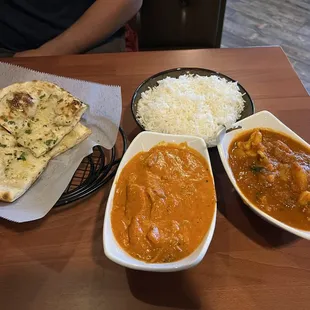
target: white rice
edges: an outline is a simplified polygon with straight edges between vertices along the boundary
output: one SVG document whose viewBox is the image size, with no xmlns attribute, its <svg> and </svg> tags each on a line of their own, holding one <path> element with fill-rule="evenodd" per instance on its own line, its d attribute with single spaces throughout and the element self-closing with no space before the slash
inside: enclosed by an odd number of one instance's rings
<svg viewBox="0 0 310 310">
<path fill-rule="evenodd" d="M 141 98 L 138 103 L 137 108 L 137 117 L 146 130 L 164 133 L 177 134 L 184 134 L 202 137 L 207 143 L 214 140 L 216 135 L 223 125 L 230 127 L 240 116 L 244 108 L 244 101 L 242 95 L 236 82 L 231 82 L 217 76 L 182 75 L 178 78 L 172 78 L 168 77 L 158 82 L 158 86 L 149 89 L 141 94 Z"/>
</svg>

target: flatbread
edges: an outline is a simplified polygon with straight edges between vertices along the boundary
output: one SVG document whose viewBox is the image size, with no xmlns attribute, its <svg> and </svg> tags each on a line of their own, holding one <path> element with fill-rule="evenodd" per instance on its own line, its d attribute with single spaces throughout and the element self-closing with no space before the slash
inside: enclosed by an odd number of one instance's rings
<svg viewBox="0 0 310 310">
<path fill-rule="evenodd" d="M 12 202 L 23 194 L 35 181 L 40 175 L 46 166 L 49 160 L 48 156 L 43 156 L 39 158 L 34 157 L 30 150 L 26 148 L 18 146 L 16 141 L 13 136 L 4 129 L 0 127 L 0 201 Z"/>
<path fill-rule="evenodd" d="M 76 145 L 80 143 L 87 138 L 91 134 L 91 130 L 80 123 L 78 123 L 70 133 L 63 138 L 61 142 L 57 145 L 50 151 L 45 155 L 49 156 L 50 158 L 54 158 L 59 155 L 72 148 Z"/>
<path fill-rule="evenodd" d="M 71 132 L 62 139 L 63 140 L 49 152 L 38 158 L 35 157 L 29 149 L 18 145 L 17 140 L 10 133 L 0 126 L 0 201 L 12 202 L 24 194 L 38 178 L 44 170 L 47 165 L 49 160 L 64 152 L 78 144 L 85 139 L 91 134 L 91 130 L 79 123 L 78 123 Z"/>
<path fill-rule="evenodd" d="M 13 84 L 0 90 L 0 125 L 13 134 L 19 144 L 31 151 L 35 157 L 39 157 L 45 154 L 52 149 L 77 125 L 86 109 L 87 105 L 82 102 L 63 89 L 52 83 L 41 81 L 32 81 L 30 82 L 19 83 Z"/>
</svg>

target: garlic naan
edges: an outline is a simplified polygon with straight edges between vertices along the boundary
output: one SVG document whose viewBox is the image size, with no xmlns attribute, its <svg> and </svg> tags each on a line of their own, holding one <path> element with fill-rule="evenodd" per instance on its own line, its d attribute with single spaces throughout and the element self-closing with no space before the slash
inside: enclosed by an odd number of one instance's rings
<svg viewBox="0 0 310 310">
<path fill-rule="evenodd" d="M 19 83 L 13 84 L 0 90 L 0 124 L 14 136 L 19 144 L 31 151 L 35 157 L 39 157 L 45 154 L 61 142 L 64 137 L 76 126 L 88 106 L 63 89 L 52 83 L 41 81 L 32 81 L 30 82 Z"/>
<path fill-rule="evenodd" d="M 63 138 L 61 142 L 57 145 L 49 152 L 42 156 L 37 158 L 26 148 L 18 145 L 17 140 L 10 133 L 0 126 L 0 201 L 12 202 L 24 194 L 27 190 L 37 179 L 44 170 L 47 165 L 49 160 L 71 148 L 78 144 L 88 137 L 91 133 L 91 130 L 87 128 L 80 123 L 78 123 L 70 133 Z"/>
</svg>

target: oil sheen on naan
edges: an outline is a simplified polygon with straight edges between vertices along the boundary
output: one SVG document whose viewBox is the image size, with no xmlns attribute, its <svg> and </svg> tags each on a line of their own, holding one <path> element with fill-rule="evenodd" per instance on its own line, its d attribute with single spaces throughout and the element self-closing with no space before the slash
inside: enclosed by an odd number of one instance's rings
<svg viewBox="0 0 310 310">
<path fill-rule="evenodd" d="M 51 151 L 40 157 L 36 158 L 29 149 L 18 145 L 17 140 L 7 131 L 4 128 L 0 127 L 0 201 L 12 202 L 24 194 L 27 190 L 37 179 L 44 170 L 50 160 L 81 142 L 91 134 L 91 130 L 87 128 L 80 123 L 78 123 L 70 133 L 63 138 L 61 142 L 54 147 Z"/>
<path fill-rule="evenodd" d="M 14 136 L 19 144 L 31 151 L 35 157 L 39 157 L 45 154 L 59 144 L 66 135 L 76 126 L 88 106 L 63 89 L 52 83 L 41 81 L 32 81 L 30 82 L 19 83 L 13 84 L 0 90 L 0 124 Z"/>
</svg>

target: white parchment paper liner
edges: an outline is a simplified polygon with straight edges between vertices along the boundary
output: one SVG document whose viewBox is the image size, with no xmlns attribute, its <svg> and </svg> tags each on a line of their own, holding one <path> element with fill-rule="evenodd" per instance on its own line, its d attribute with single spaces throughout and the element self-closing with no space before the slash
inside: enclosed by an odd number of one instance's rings
<svg viewBox="0 0 310 310">
<path fill-rule="evenodd" d="M 83 116 L 82 123 L 92 129 L 92 135 L 86 140 L 71 150 L 68 151 L 49 162 L 48 166 L 37 181 L 23 196 L 13 203 L 4 203 L 0 202 L 0 217 L 16 222 L 26 222 L 42 218 L 49 212 L 66 188 L 79 165 L 84 157 L 92 153 L 93 146 L 97 145 L 101 145 L 106 148 L 111 149 L 115 143 L 117 136 L 120 122 L 122 107 L 121 90 L 119 86 L 110 86 L 48 74 L 5 63 L 0 63 L 0 89 L 14 83 L 35 80 L 42 80 L 52 82 L 62 87 L 89 105 L 89 107 Z"/>
</svg>

